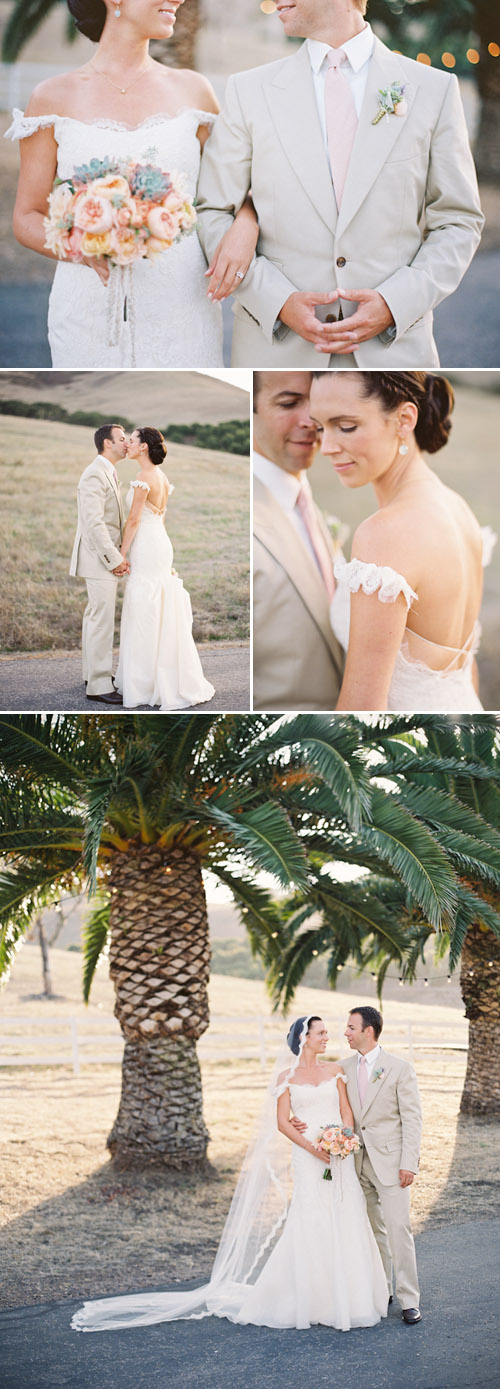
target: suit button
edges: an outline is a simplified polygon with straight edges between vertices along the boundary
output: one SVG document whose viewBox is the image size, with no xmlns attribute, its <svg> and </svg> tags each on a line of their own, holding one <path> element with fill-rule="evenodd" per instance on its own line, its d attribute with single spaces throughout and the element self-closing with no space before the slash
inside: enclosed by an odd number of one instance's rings
<svg viewBox="0 0 500 1389">
<path fill-rule="evenodd" d="M 346 264 L 346 258 L 341 256 L 341 257 L 337 258 L 336 262 L 337 266 L 343 268 Z"/>
<path fill-rule="evenodd" d="M 364 1131 L 366 1126 L 362 1125 L 361 1127 L 362 1131 Z"/>
</svg>

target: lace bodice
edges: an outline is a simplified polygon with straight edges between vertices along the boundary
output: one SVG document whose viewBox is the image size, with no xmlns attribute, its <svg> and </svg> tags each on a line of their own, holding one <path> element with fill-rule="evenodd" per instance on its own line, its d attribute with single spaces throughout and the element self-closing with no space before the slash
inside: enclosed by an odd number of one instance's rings
<svg viewBox="0 0 500 1389">
<path fill-rule="evenodd" d="M 49 306 L 49 336 L 53 365 L 68 368 L 157 367 L 205 367 L 222 365 L 222 333 L 220 307 L 208 301 L 205 277 L 206 262 L 195 229 L 154 261 L 142 260 L 133 264 L 134 315 L 124 316 L 118 341 L 110 345 L 108 321 L 109 296 L 93 268 L 58 261 Z M 77 166 L 105 158 L 157 164 L 166 172 L 182 175 L 187 193 L 195 197 L 201 153 L 197 132 L 200 125 L 213 125 L 213 114 L 189 107 L 170 116 L 160 112 L 133 128 L 106 118 L 89 122 L 55 114 L 27 118 L 17 109 L 7 135 L 11 139 L 27 138 L 39 129 L 52 127 L 57 145 L 57 175 L 63 180 L 69 177 Z"/>
<path fill-rule="evenodd" d="M 341 1120 L 338 1087 L 337 1083 L 338 1079 L 346 1081 L 346 1077 L 343 1075 L 333 1076 L 317 1085 L 290 1082 L 289 1087 L 294 1115 L 308 1124 L 307 1136 L 315 1138 L 319 1129 L 330 1124 L 341 1124 Z"/>
<path fill-rule="evenodd" d="M 415 632 L 407 626 L 396 660 L 389 693 L 388 710 L 438 711 L 446 709 L 464 712 L 476 712 L 482 707 L 472 684 L 472 663 L 480 647 L 481 623 L 477 619 L 461 649 L 437 644 Z M 333 630 L 344 650 L 348 649 L 350 620 L 350 594 L 362 590 L 367 595 L 375 595 L 381 603 L 394 603 L 402 596 L 409 611 L 418 596 L 404 576 L 388 566 L 380 566 L 354 558 L 349 562 L 341 555 L 335 560 L 334 569 L 337 586 L 331 605 L 331 619 Z M 483 566 L 490 564 L 497 537 L 490 527 L 482 527 L 481 531 L 483 543 Z"/>
</svg>

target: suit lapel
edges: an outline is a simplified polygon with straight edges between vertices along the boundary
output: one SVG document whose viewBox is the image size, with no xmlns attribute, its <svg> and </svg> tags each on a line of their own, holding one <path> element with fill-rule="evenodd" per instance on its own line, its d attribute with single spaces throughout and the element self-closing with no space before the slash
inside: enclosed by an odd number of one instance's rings
<svg viewBox="0 0 500 1389">
<path fill-rule="evenodd" d="M 124 515 L 122 498 L 119 485 L 115 479 L 114 473 L 112 473 L 97 457 L 96 462 L 105 479 L 111 486 L 117 502 L 118 506 L 120 520 L 120 524 L 123 525 Z"/>
<path fill-rule="evenodd" d="M 392 1068 L 388 1056 L 381 1050 L 368 1084 L 363 1104 L 361 1108 L 361 1116 L 364 1117 L 370 1108 L 377 1096 L 379 1095 Z M 377 1080 L 373 1079 L 378 1070 L 383 1070 L 384 1074 L 380 1076 Z"/>
<path fill-rule="evenodd" d="M 328 614 L 328 600 L 322 579 L 314 562 L 293 525 L 267 488 L 256 478 L 254 482 L 254 525 L 256 535 L 285 570 L 290 581 L 299 594 L 326 642 L 336 666 L 339 671 L 339 655 L 337 642 L 330 624 Z"/>
<path fill-rule="evenodd" d="M 337 239 L 357 213 L 406 126 L 416 91 L 416 85 L 409 82 L 398 55 L 393 53 L 376 38 L 375 45 L 369 67 L 364 98 L 346 178 L 338 220 Z M 398 80 L 404 87 L 408 110 L 405 116 L 386 115 L 374 126 L 373 121 L 379 108 L 379 89 L 391 85 Z"/>
<path fill-rule="evenodd" d="M 285 62 L 280 70 L 264 87 L 266 97 L 276 133 L 293 168 L 315 208 L 330 230 L 334 231 L 337 218 L 337 211 L 330 168 L 318 115 L 311 67 L 307 48 L 305 43 L 297 54 Z"/>
</svg>

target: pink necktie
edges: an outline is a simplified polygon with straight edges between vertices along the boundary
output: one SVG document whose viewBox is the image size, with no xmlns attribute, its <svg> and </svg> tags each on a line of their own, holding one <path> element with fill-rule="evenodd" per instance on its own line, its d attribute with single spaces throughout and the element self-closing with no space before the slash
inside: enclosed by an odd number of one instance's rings
<svg viewBox="0 0 500 1389">
<path fill-rule="evenodd" d="M 113 465 L 113 472 L 115 481 L 118 487 L 118 474 L 116 469 Z"/>
<path fill-rule="evenodd" d="M 362 1105 L 363 1105 L 366 1093 L 368 1082 L 367 1062 L 365 1057 L 363 1056 L 360 1061 L 358 1069 L 358 1077 L 357 1077 L 359 1097 Z"/>
<path fill-rule="evenodd" d="M 341 202 L 351 154 L 358 122 L 352 91 L 348 81 L 342 70 L 342 66 L 348 61 L 347 56 L 343 49 L 330 49 L 327 56 L 328 68 L 325 80 L 325 104 L 327 139 L 331 169 L 337 205 L 339 210 Z"/>
<path fill-rule="evenodd" d="M 333 563 L 320 527 L 312 500 L 307 489 L 302 484 L 297 497 L 296 506 L 302 518 L 308 534 L 328 596 L 332 599 L 335 589 L 335 585 L 333 573 Z"/>
</svg>

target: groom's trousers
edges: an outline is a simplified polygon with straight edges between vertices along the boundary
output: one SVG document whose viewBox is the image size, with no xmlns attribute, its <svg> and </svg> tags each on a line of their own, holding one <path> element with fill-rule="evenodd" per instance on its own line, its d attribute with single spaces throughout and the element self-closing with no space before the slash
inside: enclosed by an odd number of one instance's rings
<svg viewBox="0 0 500 1389">
<path fill-rule="evenodd" d="M 88 600 L 83 617 L 82 632 L 82 652 L 83 678 L 87 683 L 87 695 L 97 695 L 109 692 L 113 689 L 112 674 L 113 648 L 117 579 L 114 575 L 110 574 L 99 578 L 86 578 Z"/>
<path fill-rule="evenodd" d="M 389 1295 L 392 1291 L 392 1280 L 394 1271 L 396 1294 L 402 1309 L 419 1307 L 420 1297 L 415 1250 L 410 1221 L 410 1188 L 401 1188 L 400 1184 L 383 1185 L 375 1172 L 367 1152 L 363 1149 L 358 1174 L 367 1204 L 368 1215 L 379 1248 L 387 1278 Z"/>
</svg>

